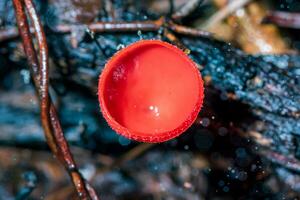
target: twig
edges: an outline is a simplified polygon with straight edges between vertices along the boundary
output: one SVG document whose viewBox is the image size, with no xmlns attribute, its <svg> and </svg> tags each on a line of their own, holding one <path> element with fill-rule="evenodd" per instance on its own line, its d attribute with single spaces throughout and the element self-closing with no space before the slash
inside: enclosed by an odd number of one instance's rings
<svg viewBox="0 0 300 200">
<path fill-rule="evenodd" d="M 166 23 L 163 17 L 159 19 L 154 21 L 131 22 L 100 22 L 94 23 L 87 25 L 88 28 L 96 33 L 105 32 L 128 32 L 133 31 L 135 32 L 139 30 L 144 31 L 158 31 L 163 25 L 166 28 L 171 30 L 178 34 L 189 36 L 198 37 L 208 37 L 212 35 L 210 32 L 200 30 L 180 25 L 177 24 L 171 21 Z M 61 33 L 68 33 L 72 31 L 72 26 L 68 25 L 59 25 L 56 30 L 56 32 Z"/>
<path fill-rule="evenodd" d="M 165 29 L 163 33 L 164 37 L 166 37 L 170 42 L 174 44 L 185 52 L 188 52 L 189 51 L 187 47 L 171 32 L 169 30 Z"/>
<path fill-rule="evenodd" d="M 140 30 L 144 32 L 151 31 L 157 31 L 163 27 L 169 29 L 178 34 L 183 35 L 194 37 L 210 37 L 213 35 L 209 32 L 204 31 L 180 25 L 179 25 L 171 21 L 166 23 L 164 16 L 159 19 L 154 21 L 148 21 L 126 22 L 97 22 L 86 25 L 76 25 L 62 24 L 57 26 L 52 30 L 56 33 L 63 34 L 69 34 L 74 30 L 78 29 L 78 26 L 87 27 L 85 28 L 97 33 L 101 33 L 105 32 L 109 33 L 114 32 L 136 32 Z M 14 39 L 18 36 L 14 30 L 15 28 L 0 30 L 0 42 L 10 39 Z M 33 30 L 30 31 L 33 32 Z"/>
<path fill-rule="evenodd" d="M 96 33 L 109 32 L 127 32 L 140 30 L 143 31 L 155 31 L 159 29 L 162 26 L 163 22 L 162 20 L 156 20 L 156 21 L 126 22 L 100 22 L 92 23 L 85 26 Z M 70 33 L 77 25 L 70 25 L 67 24 L 63 25 L 59 25 L 52 31 L 54 31 L 58 33 Z"/>
<path fill-rule="evenodd" d="M 300 27 L 300 13 L 291 13 L 279 11 L 269 12 L 268 15 L 263 19 L 263 23 L 273 23 L 279 26 L 283 27 L 299 29 Z"/>
<path fill-rule="evenodd" d="M 119 166 L 123 163 L 134 159 L 142 154 L 146 151 L 156 145 L 154 144 L 143 143 L 141 144 L 140 144 L 134 148 L 127 152 L 114 162 L 114 166 Z"/>
<path fill-rule="evenodd" d="M 244 7 L 247 4 L 252 0 L 233 0 L 235 1 L 231 1 L 230 3 L 210 17 L 202 27 L 202 28 L 206 30 L 219 23 L 220 22 L 232 13 L 240 8 Z"/>
<path fill-rule="evenodd" d="M 155 144 L 143 143 L 142 143 L 133 148 L 124 154 L 119 158 L 117 159 L 111 164 L 98 171 L 98 173 L 104 173 L 121 166 L 126 162 L 127 162 L 134 159 L 142 154 L 146 151 L 155 146 Z"/>
<path fill-rule="evenodd" d="M 79 197 L 82 199 L 98 199 L 94 192 L 93 193 L 87 190 L 85 181 L 82 177 L 77 168 L 74 160 L 62 131 L 61 126 L 54 107 L 49 96 L 48 90 L 49 86 L 49 80 L 48 73 L 49 69 L 48 62 L 48 49 L 44 32 L 41 24 L 33 4 L 31 0 L 24 0 L 25 6 L 32 23 L 34 30 L 35 36 L 37 40 L 39 49 L 39 57 L 34 49 L 28 22 L 24 10 L 24 6 L 20 0 L 13 0 L 20 35 L 23 41 L 24 50 L 28 60 L 36 91 L 39 96 L 41 112 L 41 118 L 42 124 L 48 144 L 53 152 L 65 167 L 70 175 Z"/>
<path fill-rule="evenodd" d="M 205 31 L 199 29 L 191 28 L 184 26 L 176 24 L 175 23 L 171 21 L 170 23 L 169 21 L 169 26 L 167 26 L 169 29 L 178 34 L 187 36 L 196 37 L 212 37 L 213 35 L 212 33 Z"/>
</svg>

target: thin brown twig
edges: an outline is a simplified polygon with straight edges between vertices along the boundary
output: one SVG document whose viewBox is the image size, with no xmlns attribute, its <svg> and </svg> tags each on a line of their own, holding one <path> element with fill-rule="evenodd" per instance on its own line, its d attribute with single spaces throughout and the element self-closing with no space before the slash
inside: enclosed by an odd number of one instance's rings
<svg viewBox="0 0 300 200">
<path fill-rule="evenodd" d="M 62 25 L 58 25 L 53 31 L 57 32 L 58 33 L 69 33 L 75 28 L 78 26 L 85 26 L 96 33 L 109 32 L 128 32 L 141 30 L 142 31 L 155 31 L 159 29 L 162 26 L 163 22 L 162 20 L 156 20 L 156 21 L 126 22 L 97 22 L 86 25 L 70 25 L 66 24 Z"/>
<path fill-rule="evenodd" d="M 131 149 L 125 153 L 120 157 L 118 159 L 114 160 L 114 162 L 107 166 L 106 166 L 98 171 L 98 173 L 104 173 L 111 170 L 121 166 L 125 163 L 129 161 L 134 159 L 142 154 L 151 148 L 155 146 L 155 144 L 143 143 L 142 143 Z"/>
<path fill-rule="evenodd" d="M 167 22 L 163 16 L 157 20 L 151 21 L 147 21 L 125 22 L 98 22 L 92 23 L 85 25 L 77 25 L 63 24 L 59 25 L 52 29 L 55 33 L 66 34 L 70 34 L 73 30 L 77 30 L 80 26 L 84 28 L 88 29 L 96 33 L 101 33 L 105 32 L 109 33 L 114 32 L 136 32 L 140 30 L 144 32 L 151 31 L 157 31 L 163 27 L 169 29 L 178 34 L 183 35 L 194 37 L 210 37 L 213 35 L 209 32 L 204 31 L 180 25 L 179 25 L 171 21 Z M 10 39 L 14 39 L 18 36 L 14 30 L 14 28 L 8 29 L 0 30 L 0 42 Z M 30 31 L 33 32 L 33 30 Z"/>
<path fill-rule="evenodd" d="M 61 126 L 54 107 L 49 96 L 48 87 L 49 89 L 49 80 L 48 73 L 49 69 L 48 62 L 48 49 L 45 34 L 42 27 L 34 6 L 31 0 L 24 0 L 25 6 L 32 23 L 36 39 L 37 39 L 39 50 L 39 60 L 34 48 L 28 23 L 23 4 L 20 0 L 13 0 L 14 6 L 16 13 L 17 23 L 21 37 L 23 41 L 24 50 L 27 57 L 37 93 L 40 99 L 41 115 L 41 120 L 47 141 L 51 149 L 65 167 L 70 175 L 78 195 L 82 199 L 93 199 L 97 200 L 98 198 L 94 191 L 85 181 L 82 177 L 77 168 L 74 160 L 62 131 Z"/>
<path fill-rule="evenodd" d="M 171 21 L 167 24 L 169 24 L 167 27 L 174 32 L 178 34 L 187 36 L 196 37 L 211 37 L 214 35 L 210 32 L 205 31 L 198 29 L 192 28 L 180 25 L 177 24 Z"/>
<path fill-rule="evenodd" d="M 123 163 L 134 159 L 141 155 L 142 154 L 146 151 L 155 146 L 155 144 L 143 143 L 136 146 L 136 147 L 127 152 L 114 162 L 115 167 L 116 166 L 120 166 Z"/>
<path fill-rule="evenodd" d="M 167 29 L 169 29 L 178 34 L 195 37 L 209 37 L 213 35 L 209 32 L 204 31 L 180 25 L 179 25 L 171 21 L 166 21 L 164 17 L 162 17 L 157 20 L 153 21 L 147 21 L 125 22 L 100 22 L 92 23 L 88 25 L 86 25 L 86 27 L 96 33 L 107 32 L 128 32 L 141 30 L 142 31 L 157 31 L 161 28 L 164 27 Z M 69 33 L 73 30 L 74 26 L 70 25 L 58 25 L 55 30 L 58 33 Z"/>
<path fill-rule="evenodd" d="M 172 43 L 181 49 L 185 52 L 189 51 L 187 47 L 184 45 L 182 43 L 173 33 L 166 29 L 165 29 L 163 34 L 164 36 L 165 37 Z"/>
</svg>

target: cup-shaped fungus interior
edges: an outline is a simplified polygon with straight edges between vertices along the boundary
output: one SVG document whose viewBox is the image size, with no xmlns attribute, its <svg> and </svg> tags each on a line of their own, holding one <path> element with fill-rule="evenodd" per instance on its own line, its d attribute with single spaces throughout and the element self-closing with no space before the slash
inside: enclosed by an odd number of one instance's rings
<svg viewBox="0 0 300 200">
<path fill-rule="evenodd" d="M 202 81 L 200 75 L 193 62 L 179 49 L 169 44 L 158 41 L 149 42 L 139 42 L 130 46 L 126 50 L 120 52 L 112 58 L 106 66 L 105 80 L 101 91 L 104 98 L 104 106 L 111 118 L 120 125 L 126 128 L 130 132 L 135 132 L 148 135 L 153 135 L 172 131 L 181 126 L 188 120 L 190 120 L 191 114 L 196 111 L 198 114 L 200 107 L 197 111 L 196 104 L 202 101 L 203 91 Z"/>
</svg>

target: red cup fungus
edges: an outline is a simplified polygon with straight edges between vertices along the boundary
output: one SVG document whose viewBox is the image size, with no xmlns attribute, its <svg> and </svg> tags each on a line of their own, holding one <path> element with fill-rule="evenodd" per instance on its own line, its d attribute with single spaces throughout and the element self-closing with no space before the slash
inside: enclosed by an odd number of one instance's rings
<svg viewBox="0 0 300 200">
<path fill-rule="evenodd" d="M 158 40 L 141 40 L 130 45 L 116 53 L 107 63 L 103 71 L 100 76 L 98 87 L 98 95 L 101 109 L 104 117 L 110 126 L 118 133 L 127 138 L 142 142 L 146 142 L 153 143 L 166 141 L 176 137 L 185 131 L 195 121 L 203 103 L 204 94 L 203 81 L 195 63 L 180 49 L 168 43 Z"/>
</svg>

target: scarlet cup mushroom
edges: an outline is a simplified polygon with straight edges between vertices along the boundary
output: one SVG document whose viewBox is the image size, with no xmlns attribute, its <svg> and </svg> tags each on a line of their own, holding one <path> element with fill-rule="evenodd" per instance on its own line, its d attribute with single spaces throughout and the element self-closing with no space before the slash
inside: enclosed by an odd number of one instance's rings
<svg viewBox="0 0 300 200">
<path fill-rule="evenodd" d="M 166 141 L 176 137 L 185 131 L 195 121 L 203 103 L 204 94 L 203 81 L 195 63 L 180 49 L 168 43 L 158 40 L 141 40 L 130 45 L 116 53 L 106 64 L 100 76 L 98 87 L 98 96 L 102 112 L 104 117 L 112 129 L 123 136 L 137 141 L 153 143 Z"/>
</svg>

